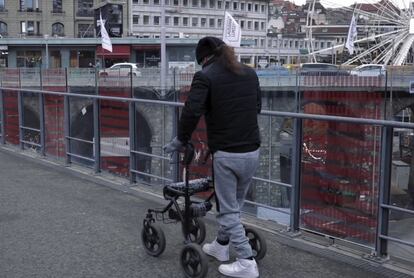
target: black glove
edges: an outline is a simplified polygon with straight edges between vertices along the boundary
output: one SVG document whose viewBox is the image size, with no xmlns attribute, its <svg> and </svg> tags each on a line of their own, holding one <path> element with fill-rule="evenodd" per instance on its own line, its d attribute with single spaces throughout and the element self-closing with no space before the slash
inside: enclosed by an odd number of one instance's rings
<svg viewBox="0 0 414 278">
<path fill-rule="evenodd" d="M 182 151 L 184 146 L 182 142 L 175 137 L 175 138 L 171 139 L 173 140 L 167 144 L 163 147 L 164 152 L 167 153 L 171 153 L 177 151 Z"/>
</svg>

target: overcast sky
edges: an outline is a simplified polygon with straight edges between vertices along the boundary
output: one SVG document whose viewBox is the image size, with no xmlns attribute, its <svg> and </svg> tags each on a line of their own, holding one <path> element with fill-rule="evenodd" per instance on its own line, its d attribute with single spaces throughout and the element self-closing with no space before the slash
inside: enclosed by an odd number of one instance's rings
<svg viewBox="0 0 414 278">
<path fill-rule="evenodd" d="M 338 7 L 341 5 L 347 6 L 351 5 L 355 3 L 372 3 L 379 2 L 376 0 L 356 0 L 358 1 L 352 0 L 340 0 L 342 1 L 334 0 L 321 0 L 321 3 L 326 7 Z M 406 7 L 408 7 L 409 0 L 389 0 L 397 6 L 401 8 L 404 8 L 404 2 Z M 304 4 L 307 0 L 291 0 L 289 1 L 296 3 L 294 4 L 300 5 Z"/>
</svg>

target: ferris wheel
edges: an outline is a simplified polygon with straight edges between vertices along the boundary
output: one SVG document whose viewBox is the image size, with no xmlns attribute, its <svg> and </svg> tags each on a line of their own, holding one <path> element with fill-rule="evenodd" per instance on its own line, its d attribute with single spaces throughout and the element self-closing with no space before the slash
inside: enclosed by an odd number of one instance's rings
<svg viewBox="0 0 414 278">
<path fill-rule="evenodd" d="M 408 59 L 412 59 L 414 38 L 414 11 L 412 3 L 407 3 L 406 0 L 367 0 L 363 3 L 357 3 L 346 6 L 341 6 L 331 0 L 322 0 L 321 4 L 325 7 L 329 7 L 329 13 L 337 13 L 346 18 L 347 22 L 339 22 L 342 24 L 329 24 L 319 25 L 317 19 L 318 15 L 317 6 L 319 0 L 312 0 L 309 4 L 308 8 L 306 26 L 306 34 L 308 42 L 307 46 L 310 60 L 316 62 L 318 56 L 336 52 L 347 53 L 346 47 L 344 48 L 345 42 L 338 43 L 326 48 L 316 49 L 313 42 L 315 38 L 315 31 L 319 28 L 341 28 L 347 32 L 353 14 L 355 16 L 358 36 L 354 41 L 355 52 L 351 55 L 346 55 L 342 62 L 344 65 L 357 64 L 365 64 L 370 63 L 375 64 L 402 65 L 406 63 Z"/>
</svg>

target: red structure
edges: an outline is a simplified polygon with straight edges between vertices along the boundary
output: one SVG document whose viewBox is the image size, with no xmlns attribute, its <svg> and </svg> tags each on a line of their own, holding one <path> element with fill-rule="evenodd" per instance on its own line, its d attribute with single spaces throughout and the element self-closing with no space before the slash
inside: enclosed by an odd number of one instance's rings
<svg viewBox="0 0 414 278">
<path fill-rule="evenodd" d="M 377 223 L 378 185 L 380 138 L 380 130 L 372 126 L 324 121 L 305 120 L 303 126 L 303 140 L 304 144 L 302 166 L 301 205 L 302 213 L 301 218 L 303 227 L 330 235 L 374 244 Z M 380 119 L 381 113 L 382 93 L 369 92 L 336 92 L 306 91 L 303 96 L 305 113 L 313 114 Z"/>
</svg>

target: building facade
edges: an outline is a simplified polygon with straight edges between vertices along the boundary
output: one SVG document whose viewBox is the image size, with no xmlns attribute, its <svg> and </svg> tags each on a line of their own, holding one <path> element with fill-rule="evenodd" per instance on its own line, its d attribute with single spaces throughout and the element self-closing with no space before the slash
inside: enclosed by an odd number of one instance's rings
<svg viewBox="0 0 414 278">
<path fill-rule="evenodd" d="M 207 35 L 221 37 L 223 32 L 224 13 L 229 11 L 242 28 L 242 46 L 236 49 L 236 54 L 241 62 L 257 67 L 265 67 L 272 63 L 295 64 L 306 61 L 306 56 L 303 50 L 307 48 L 307 42 L 303 27 L 305 16 L 303 9 L 310 6 L 299 7 L 293 4 L 287 5 L 283 1 L 273 2 L 265 0 L 165 0 L 164 7 L 161 0 L 28 0 L 0 0 L 0 66 L 21 67 L 87 67 L 99 60 L 106 67 L 118 62 L 135 62 L 141 67 L 158 67 L 160 62 L 161 28 L 165 27 L 168 61 L 172 66 L 195 65 L 195 45 L 199 38 Z M 114 49 L 113 53 L 104 52 L 100 45 L 98 20 L 101 13 L 108 32 L 113 39 Z M 315 39 L 316 49 L 332 45 L 332 38 L 323 37 Z M 277 29 L 271 23 L 275 17 L 284 20 Z M 165 20 L 161 22 L 163 7 L 165 10 Z"/>
</svg>

